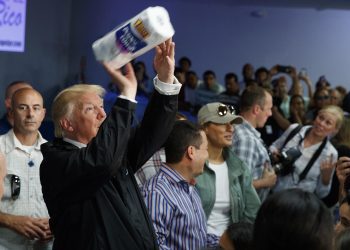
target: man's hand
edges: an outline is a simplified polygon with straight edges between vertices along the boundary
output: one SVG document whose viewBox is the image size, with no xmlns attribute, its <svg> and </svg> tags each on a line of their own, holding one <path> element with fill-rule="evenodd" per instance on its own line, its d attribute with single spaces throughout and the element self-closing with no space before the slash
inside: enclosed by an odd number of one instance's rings
<svg viewBox="0 0 350 250">
<path fill-rule="evenodd" d="M 52 236 L 49 226 L 48 219 L 38 218 L 33 218 L 25 216 L 6 215 L 7 219 L 7 224 L 9 228 L 26 237 L 29 239 L 37 239 L 45 241 L 49 240 L 53 237 Z"/>
<path fill-rule="evenodd" d="M 297 79 L 298 76 L 296 68 L 293 66 L 289 66 L 290 68 L 290 72 L 288 74 L 293 80 L 293 78 Z"/>
<path fill-rule="evenodd" d="M 300 75 L 298 76 L 300 80 L 304 81 L 307 85 L 311 85 L 312 87 L 312 82 L 310 77 L 308 76 L 304 76 Z"/>
<path fill-rule="evenodd" d="M 263 186 L 272 188 L 271 187 L 275 186 L 277 180 L 277 176 L 275 172 L 269 165 L 270 164 L 266 162 L 264 166 L 264 168 L 262 176 L 261 181 L 263 181 Z"/>
<path fill-rule="evenodd" d="M 135 99 L 137 90 L 137 82 L 135 74 L 132 66 L 131 63 L 126 64 L 123 69 L 124 73 L 124 75 L 121 69 L 115 69 L 109 64 L 105 62 L 102 62 L 103 65 L 105 69 L 110 76 L 112 81 L 117 87 L 120 91 L 122 93 L 120 94 L 125 96 L 130 99 Z"/>
<path fill-rule="evenodd" d="M 277 181 L 277 176 L 275 172 L 270 165 L 270 163 L 265 161 L 264 168 L 261 178 L 253 181 L 253 185 L 255 189 L 268 188 L 274 187 Z"/>
<path fill-rule="evenodd" d="M 158 75 L 158 79 L 163 82 L 166 83 L 172 84 L 174 80 L 174 76 L 175 60 L 174 56 L 175 54 L 175 44 L 173 43 L 171 38 L 159 45 L 155 48 L 156 52 L 154 59 L 154 67 Z"/>
<path fill-rule="evenodd" d="M 46 225 L 45 235 L 47 235 L 39 240 L 42 242 L 47 242 L 53 239 L 53 235 L 50 229 L 49 223 L 49 219 L 47 218 L 40 218 L 42 219 L 38 219 L 42 221 L 44 225 Z"/>
</svg>

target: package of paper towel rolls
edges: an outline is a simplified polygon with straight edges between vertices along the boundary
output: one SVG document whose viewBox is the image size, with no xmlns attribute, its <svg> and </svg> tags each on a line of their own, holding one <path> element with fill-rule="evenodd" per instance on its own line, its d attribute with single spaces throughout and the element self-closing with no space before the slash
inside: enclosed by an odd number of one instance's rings
<svg viewBox="0 0 350 250">
<path fill-rule="evenodd" d="M 96 60 L 107 62 L 116 68 L 120 68 L 127 63 L 165 41 L 174 35 L 174 30 L 170 20 L 169 15 L 166 9 L 159 6 L 149 7 L 134 17 L 114 29 L 101 38 L 95 41 L 92 45 L 93 50 Z"/>
</svg>

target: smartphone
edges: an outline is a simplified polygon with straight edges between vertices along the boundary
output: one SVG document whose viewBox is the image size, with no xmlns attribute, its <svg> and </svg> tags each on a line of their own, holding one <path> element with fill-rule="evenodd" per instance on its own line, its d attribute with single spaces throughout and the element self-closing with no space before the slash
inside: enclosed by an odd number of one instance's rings
<svg viewBox="0 0 350 250">
<path fill-rule="evenodd" d="M 283 66 L 279 65 L 278 67 L 277 65 L 277 71 L 283 73 L 287 73 L 287 74 L 291 73 L 292 70 L 290 66 Z"/>
<path fill-rule="evenodd" d="M 306 77 L 307 76 L 307 72 L 306 68 L 301 68 L 299 72 L 299 76 L 302 77 Z"/>
</svg>

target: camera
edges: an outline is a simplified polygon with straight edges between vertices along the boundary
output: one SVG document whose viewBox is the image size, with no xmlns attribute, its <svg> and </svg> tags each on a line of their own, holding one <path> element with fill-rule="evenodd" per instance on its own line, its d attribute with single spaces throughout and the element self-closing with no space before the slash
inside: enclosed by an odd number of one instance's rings
<svg viewBox="0 0 350 250">
<path fill-rule="evenodd" d="M 296 148 L 291 148 L 285 151 L 282 151 L 277 161 L 276 160 L 272 161 L 272 168 L 274 169 L 275 173 L 280 175 L 283 176 L 288 175 L 288 174 L 293 172 L 294 168 L 293 164 L 302 154 L 300 150 Z"/>
</svg>

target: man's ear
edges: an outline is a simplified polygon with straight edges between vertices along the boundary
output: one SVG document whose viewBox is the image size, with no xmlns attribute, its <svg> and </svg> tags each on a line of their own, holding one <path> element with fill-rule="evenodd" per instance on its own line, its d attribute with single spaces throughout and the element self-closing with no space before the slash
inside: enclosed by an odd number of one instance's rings
<svg viewBox="0 0 350 250">
<path fill-rule="evenodd" d="M 6 98 L 5 101 L 5 106 L 8 111 L 11 109 L 11 99 L 10 98 Z"/>
<path fill-rule="evenodd" d="M 61 127 L 64 131 L 73 132 L 74 130 L 74 129 L 70 120 L 66 118 L 62 118 L 60 121 L 60 125 Z"/>
<path fill-rule="evenodd" d="M 257 115 L 261 109 L 261 107 L 257 104 L 254 105 L 252 110 L 254 115 Z"/>
<path fill-rule="evenodd" d="M 186 151 L 187 157 L 191 160 L 195 159 L 194 158 L 195 149 L 194 146 L 188 146 Z"/>
</svg>

